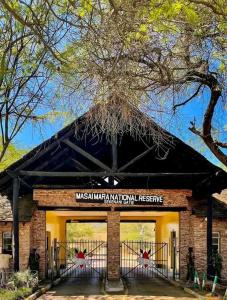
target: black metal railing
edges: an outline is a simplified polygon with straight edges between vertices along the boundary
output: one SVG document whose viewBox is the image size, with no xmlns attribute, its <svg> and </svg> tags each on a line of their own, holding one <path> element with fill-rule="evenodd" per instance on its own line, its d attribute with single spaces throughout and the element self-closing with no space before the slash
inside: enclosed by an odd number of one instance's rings
<svg viewBox="0 0 227 300">
<path fill-rule="evenodd" d="M 78 240 L 71 242 L 56 242 L 56 270 L 57 276 L 68 278 L 96 277 L 104 277 L 106 270 L 106 260 L 107 254 L 105 241 L 91 240 Z"/>
</svg>

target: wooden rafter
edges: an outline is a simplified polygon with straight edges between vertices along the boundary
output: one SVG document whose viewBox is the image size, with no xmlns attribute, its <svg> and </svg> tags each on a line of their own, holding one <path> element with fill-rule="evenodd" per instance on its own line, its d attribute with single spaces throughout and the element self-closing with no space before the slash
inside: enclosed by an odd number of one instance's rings
<svg viewBox="0 0 227 300">
<path fill-rule="evenodd" d="M 71 160 L 75 165 L 78 170 L 85 171 L 89 171 L 91 170 L 79 161 L 73 158 L 71 158 Z"/>
<path fill-rule="evenodd" d="M 154 147 L 155 146 L 153 146 L 149 148 L 137 156 L 135 157 L 127 163 L 119 168 L 118 171 L 119 172 L 123 171 L 124 170 L 135 163 L 135 162 L 139 160 L 149 153 Z"/>
<path fill-rule="evenodd" d="M 55 155 L 51 158 L 50 159 L 45 161 L 42 164 L 38 165 L 35 169 L 34 167 L 34 171 L 37 171 L 42 170 L 47 167 L 51 165 L 54 162 L 61 158 L 61 156 L 62 156 L 68 152 L 68 149 L 66 148 L 62 150 Z"/>
<path fill-rule="evenodd" d="M 74 162 L 77 169 L 81 171 L 92 171 L 89 168 L 77 160 L 72 158 L 71 157 L 71 161 L 73 161 Z M 100 178 L 96 178 L 96 182 L 97 181 L 105 187 L 110 187 L 110 186 L 104 179 Z"/>
<path fill-rule="evenodd" d="M 66 139 L 62 142 L 65 144 L 75 151 L 77 152 L 88 159 L 89 160 L 104 170 L 111 172 L 111 168 L 110 168 L 105 164 L 86 151 L 77 145 L 73 143 L 68 139 Z"/>
<path fill-rule="evenodd" d="M 112 135 L 111 140 L 112 159 L 112 171 L 115 172 L 116 172 L 118 164 L 118 160 L 117 143 L 117 139 L 116 135 Z M 113 188 L 114 184 L 114 178 L 115 177 L 111 176 L 109 178 L 109 183 Z"/>
<path fill-rule="evenodd" d="M 61 140 L 65 139 L 66 138 L 71 135 L 72 135 L 73 131 L 72 129 L 70 130 L 60 138 L 56 139 L 57 140 L 53 142 L 48 145 L 43 149 L 37 150 L 36 154 L 31 157 L 23 162 L 21 165 L 13 170 L 11 171 L 16 172 L 23 169 L 24 169 L 47 153 L 56 147 L 59 146 Z M 0 185 L 2 185 L 6 182 L 7 182 L 10 177 L 11 176 L 6 176 L 0 180 Z"/>
<path fill-rule="evenodd" d="M 117 170 L 118 164 L 118 159 L 117 144 L 117 137 L 115 136 L 113 136 L 111 140 L 112 152 L 112 170 L 115 172 Z"/>
</svg>

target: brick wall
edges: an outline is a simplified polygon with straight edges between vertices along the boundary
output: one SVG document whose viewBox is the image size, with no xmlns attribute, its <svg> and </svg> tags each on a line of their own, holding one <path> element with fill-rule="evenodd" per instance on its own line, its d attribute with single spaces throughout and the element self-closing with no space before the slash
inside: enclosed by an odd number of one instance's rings
<svg viewBox="0 0 227 300">
<path fill-rule="evenodd" d="M 32 218 L 32 222 L 20 222 L 19 227 L 19 258 L 20 264 L 19 266 L 22 271 L 28 269 L 28 263 L 30 251 L 31 248 L 37 248 L 39 253 L 41 257 L 40 262 L 40 274 L 43 279 L 45 272 L 45 246 L 46 224 L 46 217 L 45 211 L 36 211 Z M 13 226 L 12 222 L 0 222 L 0 245 L 2 248 L 2 236 L 3 232 L 12 232 L 12 226 Z"/>
<path fill-rule="evenodd" d="M 12 232 L 12 222 L 0 222 L 0 246 L 2 249 L 3 245 L 3 232 Z"/>
<path fill-rule="evenodd" d="M 62 189 L 57 189 L 53 190 L 47 189 L 34 189 L 33 194 L 33 200 L 38 201 L 38 206 L 61 207 L 109 207 L 122 206 L 120 205 L 112 205 L 92 203 L 77 203 L 75 199 L 75 192 L 87 192 L 88 194 L 92 190 L 81 189 L 72 189 L 68 190 Z M 164 196 L 164 202 L 162 207 L 188 207 L 188 202 L 187 197 L 192 195 L 190 190 L 172 190 L 150 189 L 117 189 L 119 190 L 113 189 L 100 190 L 92 189 L 93 193 L 99 193 L 103 192 L 113 194 L 125 193 L 126 194 L 156 195 Z M 133 205 L 139 208 L 143 207 L 143 205 Z M 161 205 L 152 205 L 149 207 L 156 207 Z M 148 205 L 144 206 L 148 208 Z"/>
<path fill-rule="evenodd" d="M 28 266 L 28 262 L 30 250 L 30 229 L 31 223 L 29 222 L 20 222 L 19 227 L 19 248 L 20 266 L 20 270 L 26 270 Z M 12 232 L 13 223 L 11 222 L 0 222 L 0 247 L 3 247 L 3 232 Z M 11 267 L 13 267 L 13 264 L 11 264 Z"/>
<path fill-rule="evenodd" d="M 40 277 L 43 278 L 45 277 L 46 256 L 46 212 L 44 211 L 36 210 L 33 214 L 31 222 L 31 248 L 36 248 L 40 256 Z"/>
<path fill-rule="evenodd" d="M 200 217 L 192 216 L 193 229 L 194 241 L 194 249 L 196 262 L 196 267 L 199 273 L 200 272 L 206 272 L 207 268 L 207 241 L 206 237 L 207 231 L 207 223 L 204 217 Z M 219 232 L 220 236 L 220 253 L 223 259 L 223 267 L 222 274 L 223 278 L 227 280 L 227 220 L 225 219 L 214 219 L 213 222 L 213 232 Z"/>
<path fill-rule="evenodd" d="M 180 278 L 185 281 L 187 274 L 187 267 L 186 256 L 188 252 L 188 247 L 193 246 L 192 236 L 191 231 L 191 226 L 190 222 L 191 210 L 186 210 L 188 211 L 184 211 L 180 212 L 179 217 L 179 250 L 180 250 L 179 254 L 179 258 L 180 262 L 179 261 L 180 270 L 179 268 L 180 274 Z"/>
<path fill-rule="evenodd" d="M 59 189 L 54 190 L 46 189 L 34 189 L 33 200 L 38 201 L 38 206 L 43 208 L 48 207 L 89 207 L 97 207 L 97 211 L 99 207 L 111 207 L 113 210 L 117 205 L 111 205 L 92 203 L 76 203 L 75 196 L 76 192 L 91 192 L 91 189 L 69 189 L 71 190 Z M 180 207 L 188 209 L 189 205 L 187 197 L 191 196 L 191 190 L 179 190 L 135 189 L 114 189 L 98 190 L 92 189 L 93 194 L 102 192 L 109 193 L 135 194 L 148 195 L 161 195 L 165 198 L 162 207 Z M 119 235 L 119 226 L 120 216 L 119 212 L 114 212 L 108 212 L 108 252 L 108 279 L 115 279 L 119 278 L 120 254 L 119 244 L 120 240 Z M 187 269 L 186 262 L 186 254 L 191 242 L 189 233 L 190 227 L 190 210 L 180 212 L 181 225 L 180 236 L 180 250 L 181 248 L 180 264 L 181 274 L 182 278 L 186 276 Z M 146 209 L 148 207 L 151 209 L 158 205 L 146 205 Z M 45 237 L 43 236 L 41 242 L 43 246 L 44 244 Z M 137 206 L 141 211 L 142 205 Z M 43 256 L 41 260 L 44 260 Z"/>
<path fill-rule="evenodd" d="M 19 254 L 20 270 L 26 270 L 28 267 L 28 263 L 30 251 L 30 241 L 31 231 L 30 233 L 31 227 L 31 223 L 29 222 L 21 222 L 19 226 Z"/>
<path fill-rule="evenodd" d="M 195 216 L 191 214 L 191 201 L 187 201 L 187 196 L 191 196 L 191 192 L 187 190 L 142 190 L 138 189 L 122 190 L 113 190 L 110 189 L 103 191 L 109 193 L 148 194 L 164 195 L 164 201 L 163 207 L 186 207 L 186 211 L 180 211 L 179 216 L 180 227 L 179 234 L 180 260 L 180 275 L 182 279 L 185 279 L 187 272 L 186 255 L 190 246 L 194 247 L 194 251 L 196 259 L 196 267 L 199 272 L 206 271 L 206 229 L 207 223 L 204 218 Z M 20 268 L 26 269 L 30 248 L 37 248 L 41 258 L 40 265 L 41 277 L 45 275 L 46 256 L 45 252 L 46 236 L 46 216 L 45 211 L 36 210 L 33 215 L 31 222 L 21 223 L 20 226 Z M 109 211 L 108 214 L 108 260 L 108 277 L 112 279 L 119 277 L 120 251 L 119 246 L 119 226 L 120 216 L 119 212 Z M 37 200 L 39 206 L 74 207 L 82 206 L 91 207 L 108 206 L 106 205 L 76 203 L 75 198 L 75 194 L 77 190 L 45 190 L 34 190 L 34 200 Z M 223 277 L 227 278 L 227 220 L 216 219 L 213 223 L 213 231 L 220 232 L 221 242 L 221 254 L 223 258 Z M 0 222 L 0 235 L 4 231 L 10 231 L 12 228 L 12 223 L 8 222 Z M 80 190 L 80 192 L 88 192 L 91 190 Z M 92 190 L 92 192 L 100 192 L 100 190 Z M 0 247 L 2 242 L 0 238 Z M 151 210 L 154 205 L 151 205 Z"/>
</svg>

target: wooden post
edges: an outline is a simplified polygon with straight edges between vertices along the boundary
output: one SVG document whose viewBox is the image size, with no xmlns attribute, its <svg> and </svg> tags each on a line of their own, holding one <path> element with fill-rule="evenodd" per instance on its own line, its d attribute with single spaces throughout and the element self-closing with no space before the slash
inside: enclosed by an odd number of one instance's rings
<svg viewBox="0 0 227 300">
<path fill-rule="evenodd" d="M 116 135 L 112 135 L 111 139 L 112 153 L 112 172 L 116 172 L 118 166 L 117 163 L 117 137 Z M 109 182 L 112 187 L 114 187 L 114 177 L 112 176 L 109 177 Z"/>
<path fill-rule="evenodd" d="M 207 201 L 207 271 L 208 279 L 212 274 L 213 270 L 212 263 L 212 226 L 213 210 L 212 212 L 213 206 L 213 202 L 212 197 L 209 197 Z"/>
<path fill-rule="evenodd" d="M 173 230 L 171 233 L 172 233 L 172 247 L 173 263 L 173 280 L 176 280 L 176 231 Z"/>
<path fill-rule="evenodd" d="M 115 135 L 113 135 L 111 140 L 112 146 L 112 169 L 115 173 L 116 171 L 118 166 L 118 162 L 117 159 L 118 161 L 117 153 L 118 155 L 117 150 L 117 136 Z"/>
<path fill-rule="evenodd" d="M 18 203 L 19 189 L 19 180 L 16 176 L 14 179 L 13 177 L 13 226 L 14 244 L 14 271 L 19 271 L 19 207 Z"/>
</svg>

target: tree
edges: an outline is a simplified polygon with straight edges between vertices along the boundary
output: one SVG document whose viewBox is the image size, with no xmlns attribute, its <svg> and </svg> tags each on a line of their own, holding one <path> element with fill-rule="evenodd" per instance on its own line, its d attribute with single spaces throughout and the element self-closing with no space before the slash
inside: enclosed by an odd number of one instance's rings
<svg viewBox="0 0 227 300">
<path fill-rule="evenodd" d="M 59 2 L 54 0 L 42 0 L 42 5 L 48 7 L 58 24 L 64 24 L 68 29 L 66 33 L 67 41 L 62 49 L 61 55 L 56 57 L 54 48 L 48 43 L 47 48 L 56 59 L 56 64 L 60 63 L 59 75 L 61 76 L 63 85 L 69 92 L 80 95 L 80 103 L 84 99 L 90 100 L 89 104 L 98 104 L 95 109 L 91 109 L 87 121 L 95 131 L 105 131 L 111 134 L 121 133 L 127 131 L 136 136 L 151 136 L 159 146 L 167 141 L 169 137 L 164 137 L 155 125 L 137 113 L 137 107 L 149 113 L 154 112 L 174 112 L 195 99 L 202 94 L 207 97 L 207 106 L 204 112 L 202 124 L 198 126 L 196 120 L 192 120 L 190 129 L 194 134 L 199 136 L 218 159 L 226 166 L 227 162 L 226 147 L 226 137 L 219 131 L 223 128 L 215 128 L 215 119 L 220 109 L 220 104 L 224 97 L 225 93 L 224 81 L 225 77 L 224 53 L 225 47 L 226 10 L 225 1 L 196 0 L 144 1 L 99 0 L 93 1 L 88 0 Z M 33 33 L 45 44 L 46 39 L 34 30 L 38 19 L 33 13 L 29 21 L 21 20 L 21 11 L 25 5 L 34 13 L 33 1 L 20 1 L 19 8 L 15 9 L 12 4 L 16 1 L 1 1 L 5 8 L 20 22 L 31 29 Z M 38 29 L 42 25 L 38 21 Z"/>
<path fill-rule="evenodd" d="M 45 119 L 46 115 L 42 114 L 42 107 L 48 107 L 48 101 L 47 88 L 54 70 L 51 66 L 52 60 L 46 48 L 40 42 L 30 29 L 19 22 L 6 10 L 0 5 L 0 12 L 1 16 L 0 25 L 0 114 L 0 159 L 1 165 L 4 165 L 3 159 L 7 152 L 10 153 L 14 147 L 12 143 L 17 135 L 22 129 L 27 122 L 36 122 Z M 44 24 L 50 21 L 46 12 L 39 10 L 40 17 L 39 20 Z M 31 12 L 23 10 L 26 19 Z M 57 28 L 52 28 L 52 36 L 56 32 Z M 53 37 L 52 41 L 53 45 L 55 40 Z"/>
<path fill-rule="evenodd" d="M 98 6 L 85 10 L 87 16 L 82 17 L 82 29 L 80 33 L 80 39 L 76 41 L 67 49 L 73 58 L 72 72 L 77 71 L 79 83 L 87 91 L 94 95 L 94 101 L 104 101 L 111 99 L 114 107 L 111 111 L 108 106 L 102 106 L 102 113 L 92 114 L 92 121 L 97 115 L 97 123 L 100 123 L 100 114 L 103 121 L 103 127 L 109 125 L 112 131 L 112 124 L 124 124 L 124 118 L 131 121 L 134 116 L 129 112 L 128 103 L 138 107 L 154 101 L 153 110 L 159 110 L 164 109 L 160 102 L 160 98 L 165 100 L 168 109 L 172 105 L 173 111 L 195 99 L 202 92 L 209 94 L 209 99 L 200 130 L 195 121 L 191 122 L 190 130 L 201 138 L 213 153 L 223 164 L 227 166 L 227 156 L 223 149 L 227 147 L 226 141 L 218 141 L 212 126 L 216 108 L 224 95 L 224 27 L 225 17 L 224 2 L 215 8 L 207 2 L 203 2 L 201 5 L 192 1 L 151 1 L 150 5 L 146 2 L 139 2 L 109 1 L 109 5 Z M 119 117 L 119 107 L 127 112 Z M 76 80 L 74 75 L 72 80 L 74 89 Z M 117 111 L 114 123 L 113 111 Z M 67 77 L 66 82 L 69 87 L 70 83 Z M 118 131 L 122 131 L 122 127 L 118 126 Z M 139 126 L 140 131 L 143 126 Z"/>
<path fill-rule="evenodd" d="M 1 162 L 0 167 L 0 171 L 2 171 L 8 167 L 11 164 L 19 159 L 24 155 L 25 155 L 27 151 L 23 149 L 19 149 L 12 143 L 10 143 Z M 1 145 L 2 145 L 1 138 L 0 140 L 0 152 L 2 152 Z"/>
<path fill-rule="evenodd" d="M 132 240 L 143 241 L 154 242 L 155 240 L 155 223 L 126 223 L 128 222 L 124 223 L 124 222 L 120 224 L 121 235 L 121 239 L 122 241 L 127 240 Z"/>
<path fill-rule="evenodd" d="M 87 224 L 83 223 L 82 224 L 76 223 L 70 223 L 68 224 L 67 225 L 67 240 L 72 242 L 76 240 L 85 239 L 89 239 L 93 238 L 94 233 L 94 229 L 91 224 Z"/>
</svg>

